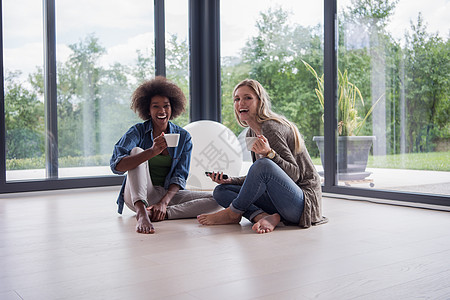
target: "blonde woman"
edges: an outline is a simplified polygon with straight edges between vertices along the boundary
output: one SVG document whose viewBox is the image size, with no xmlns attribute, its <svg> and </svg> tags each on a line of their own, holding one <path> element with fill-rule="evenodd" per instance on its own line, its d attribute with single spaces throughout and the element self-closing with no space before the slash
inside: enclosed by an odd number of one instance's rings
<svg viewBox="0 0 450 300">
<path fill-rule="evenodd" d="M 275 113 L 271 110 L 270 99 L 267 93 L 260 83 L 255 80 L 247 79 L 239 83 L 233 91 L 235 116 L 240 125 L 249 128 L 247 136 L 256 138 L 251 151 L 253 163 L 248 172 L 247 176 L 224 178 L 222 173 L 213 172 L 210 176 L 213 181 L 219 183 L 213 194 L 216 201 L 225 209 L 215 213 L 198 215 L 197 220 L 204 225 L 213 225 L 239 223 L 242 215 L 255 224 L 251 228 L 258 233 L 267 233 L 273 231 L 280 222 L 287 224 L 294 224 L 304 227 L 326 223 L 327 219 L 322 216 L 321 204 L 322 200 L 320 178 L 313 164 L 299 132 L 296 126 L 284 117 Z"/>
</svg>

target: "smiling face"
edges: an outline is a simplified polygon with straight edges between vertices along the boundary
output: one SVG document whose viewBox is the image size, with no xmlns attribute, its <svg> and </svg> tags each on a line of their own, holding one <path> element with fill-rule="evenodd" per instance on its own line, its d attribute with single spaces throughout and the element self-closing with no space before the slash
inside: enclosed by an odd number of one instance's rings
<svg viewBox="0 0 450 300">
<path fill-rule="evenodd" d="M 244 86 L 239 87 L 236 91 L 234 95 L 234 107 L 236 114 L 242 122 L 252 122 L 256 121 L 258 106 L 260 100 L 252 88 L 244 85 Z"/>
<path fill-rule="evenodd" d="M 158 131 L 165 132 L 167 128 L 168 122 L 172 114 L 171 105 L 169 100 L 167 97 L 156 95 L 151 99 L 150 106 L 150 114 L 152 121 L 153 125 Z"/>
</svg>

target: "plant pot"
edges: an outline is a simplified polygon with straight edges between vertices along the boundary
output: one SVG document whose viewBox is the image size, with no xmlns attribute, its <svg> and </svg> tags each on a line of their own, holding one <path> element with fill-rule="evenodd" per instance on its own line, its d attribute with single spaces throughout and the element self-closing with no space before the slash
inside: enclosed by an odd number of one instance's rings
<svg viewBox="0 0 450 300">
<path fill-rule="evenodd" d="M 372 172 L 366 172 L 366 169 L 369 153 L 375 139 L 375 136 L 338 136 L 338 151 L 337 155 L 338 175 L 338 180 L 361 180 L 369 176 Z M 314 136 L 313 139 L 316 143 L 319 149 L 322 165 L 324 166 L 324 136 Z"/>
</svg>

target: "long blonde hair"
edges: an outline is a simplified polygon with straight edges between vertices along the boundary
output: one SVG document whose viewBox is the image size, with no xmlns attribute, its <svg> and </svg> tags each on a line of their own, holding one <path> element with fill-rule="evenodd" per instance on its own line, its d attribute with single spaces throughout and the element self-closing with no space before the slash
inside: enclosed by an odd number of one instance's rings
<svg viewBox="0 0 450 300">
<path fill-rule="evenodd" d="M 300 153 L 303 149 L 304 145 L 304 141 L 296 125 L 283 116 L 276 113 L 271 110 L 271 105 L 270 98 L 268 94 L 261 84 L 257 81 L 252 79 L 245 79 L 236 85 L 233 91 L 233 97 L 235 96 L 237 89 L 243 86 L 246 86 L 252 89 L 257 96 L 259 100 L 256 118 L 258 123 L 262 123 L 268 120 L 273 120 L 286 125 L 291 128 L 294 134 L 295 146 L 295 153 Z M 235 116 L 239 124 L 244 127 L 248 127 L 248 124 L 244 121 L 240 120 L 239 113 L 234 109 Z"/>
</svg>

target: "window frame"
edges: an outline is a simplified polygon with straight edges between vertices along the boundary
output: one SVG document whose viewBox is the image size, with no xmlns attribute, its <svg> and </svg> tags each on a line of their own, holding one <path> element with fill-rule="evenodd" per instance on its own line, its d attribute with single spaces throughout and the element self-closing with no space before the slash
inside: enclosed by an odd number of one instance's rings
<svg viewBox="0 0 450 300">
<path fill-rule="evenodd" d="M 206 119 L 221 122 L 220 106 L 220 0 L 189 0 L 189 38 L 191 121 Z M 337 118 L 336 114 L 337 92 L 337 0 L 324 0 L 324 71 L 325 89 L 324 126 L 325 146 L 324 173 L 325 181 L 322 189 L 324 193 L 357 197 L 385 199 L 409 203 L 415 203 L 444 206 L 450 206 L 450 197 L 443 195 L 377 190 L 341 186 L 337 185 L 337 162 L 336 158 Z M 46 164 L 47 178 L 40 180 L 18 181 L 6 181 L 6 147 L 0 147 L 0 194 L 8 193 L 95 187 L 120 185 L 124 177 L 115 175 L 77 178 L 58 178 L 58 160 L 57 151 L 52 151 L 57 144 L 57 140 L 46 140 L 46 154 L 49 158 Z M 56 92 L 55 21 L 55 0 L 43 0 L 44 16 L 44 62 L 46 94 L 45 93 L 46 126 L 51 134 L 46 135 L 57 137 Z M 155 44 L 155 75 L 165 75 L 165 25 L 164 0 L 154 0 Z M 2 92 L 0 102 L 0 139 L 5 146 L 6 141 L 5 120 L 3 50 L 3 16 L 2 1 L 0 0 L 0 85 Z M 203 99 L 217 99 L 206 104 Z"/>
<path fill-rule="evenodd" d="M 442 195 L 413 193 L 409 192 L 378 190 L 341 186 L 337 184 L 337 144 L 336 142 L 338 134 L 337 129 L 337 104 L 338 100 L 337 91 L 337 51 L 338 39 L 337 0 L 324 0 L 324 147 L 325 151 L 324 164 L 324 175 L 325 179 L 322 191 L 326 193 L 359 197 L 375 198 L 405 202 L 417 203 L 442 206 L 450 206 L 450 197 Z"/>
</svg>

